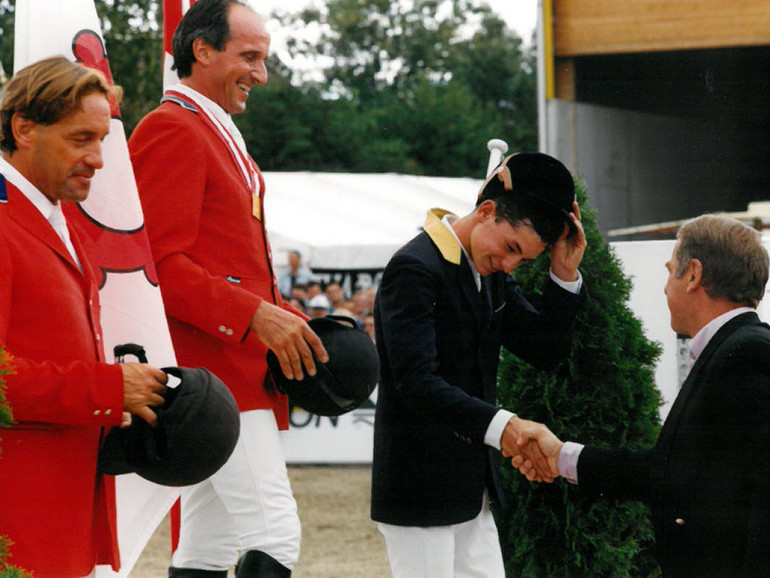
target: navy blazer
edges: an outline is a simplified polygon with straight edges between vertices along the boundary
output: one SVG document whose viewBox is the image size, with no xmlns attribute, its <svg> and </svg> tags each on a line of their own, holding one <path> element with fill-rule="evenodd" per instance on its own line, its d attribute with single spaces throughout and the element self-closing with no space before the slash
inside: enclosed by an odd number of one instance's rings
<svg viewBox="0 0 770 578">
<path fill-rule="evenodd" d="M 374 449 L 371 514 L 374 520 L 396 525 L 421 526 L 449 525 L 470 520 L 480 513 L 485 486 L 493 498 L 498 497 L 499 485 L 496 468 L 490 467 L 490 448 L 484 444 L 484 435 L 497 410 L 495 393 L 501 344 L 526 361 L 543 368 L 555 366 L 568 353 L 572 321 L 585 293 L 574 295 L 549 280 L 543 299 L 542 312 L 535 309 L 522 295 L 513 277 L 497 272 L 482 279 L 482 291 L 478 290 L 460 245 L 440 221 L 441 214 L 432 213 L 425 230 L 397 252 L 384 271 L 375 304 L 376 338 L 381 368 L 374 432 Z"/>
<path fill-rule="evenodd" d="M 670 411 L 654 448 L 646 450 L 605 449 L 587 446 L 578 460 L 578 479 L 581 490 L 608 496 L 646 501 L 652 509 L 659 561 L 666 577 L 770 577 L 770 327 L 760 322 L 757 314 L 749 311 L 729 321 L 713 337 L 695 363 Z"/>
</svg>

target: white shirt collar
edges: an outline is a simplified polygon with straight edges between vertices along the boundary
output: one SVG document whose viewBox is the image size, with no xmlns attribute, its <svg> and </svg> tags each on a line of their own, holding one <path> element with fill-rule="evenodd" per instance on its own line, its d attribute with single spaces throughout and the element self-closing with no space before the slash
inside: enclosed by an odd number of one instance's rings
<svg viewBox="0 0 770 578">
<path fill-rule="evenodd" d="M 59 203 L 54 204 L 25 177 L 0 154 L 0 172 L 34 205 L 47 221 L 51 222 L 51 218 L 55 212 L 61 213 L 61 207 Z"/>
<path fill-rule="evenodd" d="M 206 109 L 210 114 L 216 118 L 234 139 L 243 154 L 247 154 L 245 142 L 239 130 L 232 119 L 232 116 L 225 111 L 222 107 L 212 100 L 195 90 L 183 84 L 179 83 L 168 87 L 167 90 L 172 90 L 181 93 L 194 101 L 200 106 Z"/>
<path fill-rule="evenodd" d="M 461 248 L 469 265 L 478 290 L 481 291 L 481 277 L 477 270 L 473 261 L 463 245 L 462 244 L 459 239 L 451 224 L 454 221 L 458 218 L 456 215 L 450 214 L 445 214 L 441 221 L 451 233 Z"/>
<path fill-rule="evenodd" d="M 735 317 L 744 313 L 751 312 L 755 312 L 755 309 L 748 307 L 740 307 L 731 310 L 713 319 L 702 328 L 692 339 L 690 345 L 690 356 L 692 360 L 696 360 L 706 347 L 715 334 L 729 321 Z"/>
</svg>

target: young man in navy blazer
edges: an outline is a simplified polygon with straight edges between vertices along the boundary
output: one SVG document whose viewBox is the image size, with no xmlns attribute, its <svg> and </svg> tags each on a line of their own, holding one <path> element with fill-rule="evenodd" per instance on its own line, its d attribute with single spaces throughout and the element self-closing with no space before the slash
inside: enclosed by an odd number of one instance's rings
<svg viewBox="0 0 770 578">
<path fill-rule="evenodd" d="M 555 366 L 569 351 L 572 322 L 585 293 L 578 270 L 586 245 L 570 173 L 558 160 L 541 153 L 520 153 L 506 158 L 483 185 L 475 210 L 461 218 L 437 209 L 430 211 L 423 231 L 394 255 L 384 272 L 375 305 L 376 341 L 382 365 L 375 422 L 372 494 L 372 516 L 384 536 L 393 577 L 432 578 L 472 576 L 504 577 L 504 569 L 497 533 L 489 508 L 489 498 L 499 498 L 499 479 L 491 454 L 493 449 L 512 455 L 533 448 L 517 446 L 518 431 L 526 422 L 495 404 L 495 386 L 501 345 L 533 365 L 544 368 Z M 551 276 L 538 309 L 525 299 L 510 272 L 551 247 Z"/>
</svg>

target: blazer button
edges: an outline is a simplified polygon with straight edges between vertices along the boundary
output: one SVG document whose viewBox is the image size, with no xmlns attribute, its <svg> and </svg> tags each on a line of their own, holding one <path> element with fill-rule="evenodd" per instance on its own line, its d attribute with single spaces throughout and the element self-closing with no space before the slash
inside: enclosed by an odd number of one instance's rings
<svg viewBox="0 0 770 578">
<path fill-rule="evenodd" d="M 676 524 L 680 526 L 684 526 L 685 524 L 685 520 L 681 518 L 677 518 L 675 521 Z"/>
<path fill-rule="evenodd" d="M 224 325 L 220 325 L 218 329 L 220 332 L 225 333 L 227 329 Z"/>
<path fill-rule="evenodd" d="M 98 409 L 93 412 L 94 417 L 95 416 L 99 416 L 101 414 L 101 410 L 98 410 Z"/>
</svg>

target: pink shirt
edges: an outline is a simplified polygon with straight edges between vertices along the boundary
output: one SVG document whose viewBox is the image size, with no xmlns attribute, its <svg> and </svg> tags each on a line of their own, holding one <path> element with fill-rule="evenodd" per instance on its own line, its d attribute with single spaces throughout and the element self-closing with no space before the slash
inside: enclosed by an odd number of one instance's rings
<svg viewBox="0 0 770 578">
<path fill-rule="evenodd" d="M 743 313 L 755 311 L 755 309 L 748 307 L 737 307 L 713 319 L 708 323 L 691 339 L 690 346 L 691 367 L 713 337 L 728 321 Z M 560 453 L 558 466 L 561 476 L 571 483 L 578 484 L 577 467 L 579 457 L 584 445 L 572 442 L 565 442 Z"/>
</svg>

